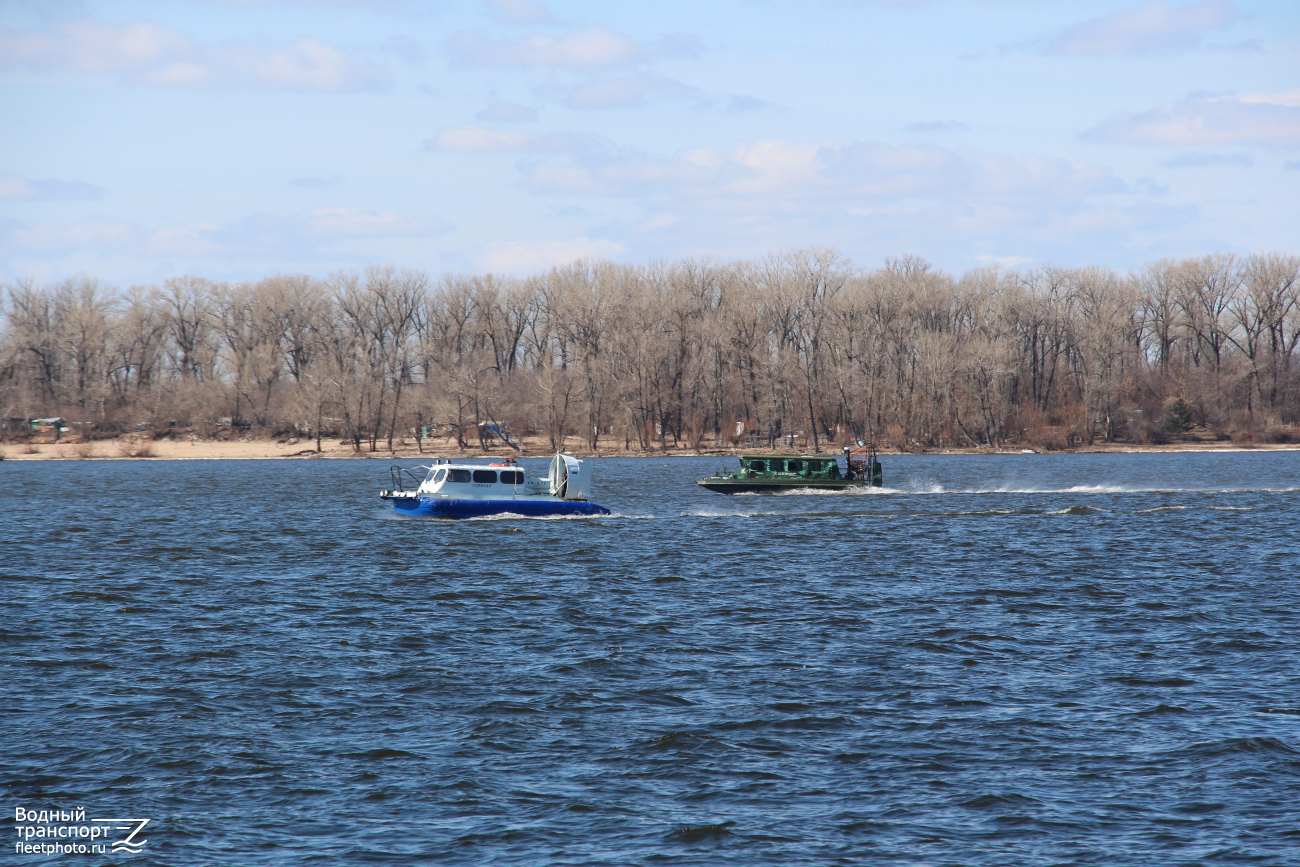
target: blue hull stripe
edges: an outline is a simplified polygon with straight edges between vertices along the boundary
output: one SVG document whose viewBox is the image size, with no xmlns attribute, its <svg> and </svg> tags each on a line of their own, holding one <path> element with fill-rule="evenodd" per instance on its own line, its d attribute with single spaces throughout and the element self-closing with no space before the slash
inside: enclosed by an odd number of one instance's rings
<svg viewBox="0 0 1300 867">
<path fill-rule="evenodd" d="M 610 511 L 605 507 L 585 501 L 562 501 L 495 499 L 447 499 L 422 497 L 393 499 L 395 512 L 402 515 L 428 517 L 463 518 L 479 517 L 507 513 L 531 517 L 556 516 L 609 515 Z"/>
</svg>

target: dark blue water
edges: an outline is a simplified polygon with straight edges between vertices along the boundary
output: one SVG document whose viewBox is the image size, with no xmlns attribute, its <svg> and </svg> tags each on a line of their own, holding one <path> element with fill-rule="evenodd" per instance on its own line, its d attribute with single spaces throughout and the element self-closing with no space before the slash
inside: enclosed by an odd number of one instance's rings
<svg viewBox="0 0 1300 867">
<path fill-rule="evenodd" d="M 394 518 L 375 496 L 388 482 L 383 461 L 0 462 L 0 711 L 4 810 L 60 808 L 151 819 L 144 854 L 98 859 L 167 865 L 359 864 L 810 865 L 1300 864 L 1300 453 L 885 458 L 887 490 L 855 494 L 724 497 L 693 486 L 723 459 L 594 460 L 594 498 L 616 511 L 604 519 L 441 522 Z M 0 863 L 92 863 L 83 856 L 20 856 L 6 843 Z"/>
</svg>

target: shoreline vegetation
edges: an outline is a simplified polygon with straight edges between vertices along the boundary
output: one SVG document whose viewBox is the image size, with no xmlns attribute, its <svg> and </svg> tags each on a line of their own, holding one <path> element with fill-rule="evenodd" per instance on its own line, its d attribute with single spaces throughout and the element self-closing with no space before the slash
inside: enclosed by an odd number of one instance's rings
<svg viewBox="0 0 1300 867">
<path fill-rule="evenodd" d="M 564 449 L 578 455 L 734 454 L 738 449 L 839 453 L 844 445 L 873 441 L 882 452 L 993 453 L 1240 448 L 1300 444 L 1300 255 L 1223 255 L 1159 261 L 1126 274 L 1103 268 L 973 269 L 956 278 L 915 257 L 892 258 L 876 269 L 859 268 L 829 249 L 803 249 L 750 261 L 685 260 L 636 265 L 584 260 L 524 278 L 426 273 L 380 266 L 328 276 L 276 275 L 256 282 L 224 283 L 188 275 L 121 291 L 84 276 L 53 285 L 26 281 L 0 286 L 0 446 L 9 457 L 138 457 L 212 454 L 418 456 L 423 442 L 439 453 L 507 455 L 521 442 L 530 456 Z"/>
</svg>

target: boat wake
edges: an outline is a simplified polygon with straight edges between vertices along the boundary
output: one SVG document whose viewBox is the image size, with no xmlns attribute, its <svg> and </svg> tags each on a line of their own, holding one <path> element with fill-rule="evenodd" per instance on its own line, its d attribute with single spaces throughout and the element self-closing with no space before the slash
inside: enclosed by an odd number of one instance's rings
<svg viewBox="0 0 1300 867">
<path fill-rule="evenodd" d="M 438 523 L 471 523 L 499 521 L 559 521 L 586 520 L 594 518 L 625 517 L 649 517 L 645 516 L 601 514 L 545 515 L 533 516 L 509 512 L 501 512 L 488 515 L 457 517 L 442 515 L 406 515 L 383 510 L 376 515 L 377 519 L 402 522 L 408 521 Z"/>
<path fill-rule="evenodd" d="M 1074 485 L 1062 487 L 1042 486 L 992 486 L 950 487 L 936 482 L 914 481 L 900 487 L 857 487 L 831 490 L 810 488 L 763 492 L 739 492 L 728 495 L 734 497 L 851 497 L 893 495 L 977 495 L 998 494 L 1021 495 L 1057 495 L 1080 494 L 1084 495 L 1127 494 L 1234 494 L 1262 493 L 1283 494 L 1300 493 L 1300 487 L 1268 488 L 1225 487 L 1180 487 L 1109 484 Z"/>
<path fill-rule="evenodd" d="M 1213 487 L 1147 487 L 1128 485 L 1076 485 L 1065 487 L 959 487 L 949 488 L 937 483 L 917 483 L 902 489 L 875 489 L 877 493 L 891 493 L 915 495 L 950 494 L 974 495 L 987 494 L 1044 495 L 1081 494 L 1215 494 L 1260 493 L 1288 494 L 1300 492 L 1300 487 L 1269 488 Z"/>
<path fill-rule="evenodd" d="M 547 521 L 559 521 L 588 520 L 594 518 L 609 518 L 611 514 L 594 514 L 590 513 L 561 515 L 528 515 L 511 512 L 501 512 L 493 514 L 452 519 L 457 521 L 470 522 L 487 522 L 505 520 Z"/>
<path fill-rule="evenodd" d="M 903 512 L 854 509 L 817 510 L 800 512 L 724 510 L 700 509 L 681 512 L 680 517 L 752 519 L 778 517 L 784 520 L 799 520 L 829 518 L 864 518 L 878 521 L 905 518 L 936 517 L 991 517 L 1018 516 L 1039 517 L 1093 515 L 1138 515 L 1171 511 L 1196 510 L 1231 511 L 1254 511 L 1252 506 L 1204 506 L 1174 505 L 1131 510 L 1076 504 L 1055 509 L 1029 508 L 1001 508 L 958 510 L 948 509 L 909 509 Z"/>
<path fill-rule="evenodd" d="M 834 497 L 859 496 L 873 496 L 889 494 L 906 494 L 914 492 L 908 490 L 886 487 L 856 486 L 852 487 L 830 489 L 812 488 L 803 488 L 769 491 L 754 491 L 738 492 L 728 495 L 734 497 Z"/>
</svg>

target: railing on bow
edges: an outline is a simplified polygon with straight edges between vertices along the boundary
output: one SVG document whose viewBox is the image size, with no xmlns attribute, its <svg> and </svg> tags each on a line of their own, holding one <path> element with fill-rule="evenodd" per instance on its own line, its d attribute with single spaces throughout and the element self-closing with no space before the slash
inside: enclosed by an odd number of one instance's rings
<svg viewBox="0 0 1300 867">
<path fill-rule="evenodd" d="M 422 476 L 416 475 L 412 469 L 403 467 L 399 465 L 389 465 L 391 491 L 417 491 L 423 480 Z M 428 467 L 416 467 L 415 470 L 423 470 L 427 471 Z"/>
</svg>

